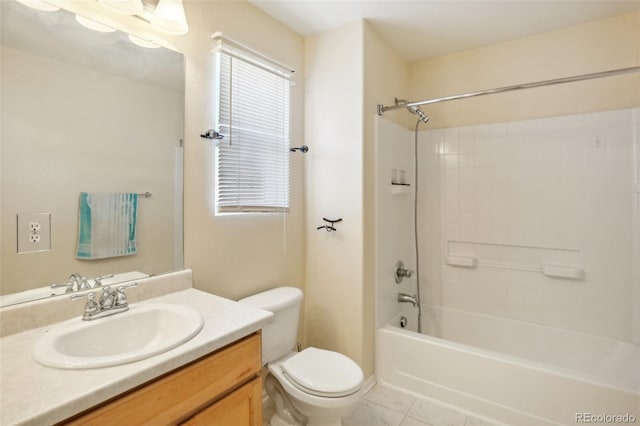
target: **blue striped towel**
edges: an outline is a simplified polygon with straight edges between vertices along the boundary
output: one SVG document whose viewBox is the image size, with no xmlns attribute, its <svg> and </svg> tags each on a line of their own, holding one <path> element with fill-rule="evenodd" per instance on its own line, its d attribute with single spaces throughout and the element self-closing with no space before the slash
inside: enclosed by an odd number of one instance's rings
<svg viewBox="0 0 640 426">
<path fill-rule="evenodd" d="M 136 230 L 138 193 L 88 193 L 82 192 L 80 196 L 78 241 L 76 259 L 95 259 L 131 255 L 137 253 L 136 238 Z"/>
</svg>

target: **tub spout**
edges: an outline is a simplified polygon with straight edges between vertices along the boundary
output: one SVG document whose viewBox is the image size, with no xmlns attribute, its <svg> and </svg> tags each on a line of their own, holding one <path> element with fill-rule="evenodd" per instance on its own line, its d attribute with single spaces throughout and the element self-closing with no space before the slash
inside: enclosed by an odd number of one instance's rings
<svg viewBox="0 0 640 426">
<path fill-rule="evenodd" d="M 397 301 L 400 302 L 406 302 L 411 303 L 413 307 L 417 307 L 419 306 L 419 302 L 416 294 L 412 295 L 411 295 L 404 293 L 398 293 Z"/>
</svg>

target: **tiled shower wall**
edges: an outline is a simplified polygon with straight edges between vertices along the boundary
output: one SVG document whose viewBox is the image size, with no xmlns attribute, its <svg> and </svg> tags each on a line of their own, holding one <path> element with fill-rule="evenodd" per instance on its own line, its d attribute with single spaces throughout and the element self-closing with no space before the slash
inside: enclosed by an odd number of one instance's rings
<svg viewBox="0 0 640 426">
<path fill-rule="evenodd" d="M 622 110 L 420 132 L 419 232 L 423 303 L 549 325 L 622 340 L 638 339 L 639 330 L 633 330 L 640 291 L 634 264 L 638 264 L 637 238 L 639 208 L 634 181 L 638 162 L 634 150 L 640 108 Z M 546 277 L 540 270 L 542 264 L 564 265 L 582 269 L 585 275 L 579 280 Z M 479 266 L 472 268 L 446 265 L 446 255 L 476 257 Z"/>
</svg>

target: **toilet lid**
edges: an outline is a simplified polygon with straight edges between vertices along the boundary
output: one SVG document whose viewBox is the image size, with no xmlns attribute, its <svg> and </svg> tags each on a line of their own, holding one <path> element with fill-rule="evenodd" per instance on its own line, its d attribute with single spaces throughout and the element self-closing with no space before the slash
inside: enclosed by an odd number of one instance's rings
<svg viewBox="0 0 640 426">
<path fill-rule="evenodd" d="M 310 347 L 304 350 L 285 361 L 281 366 L 284 375 L 297 387 L 305 392 L 318 396 L 339 397 L 355 393 L 361 386 L 363 379 L 363 373 L 359 366 L 349 358 L 339 353 Z"/>
</svg>

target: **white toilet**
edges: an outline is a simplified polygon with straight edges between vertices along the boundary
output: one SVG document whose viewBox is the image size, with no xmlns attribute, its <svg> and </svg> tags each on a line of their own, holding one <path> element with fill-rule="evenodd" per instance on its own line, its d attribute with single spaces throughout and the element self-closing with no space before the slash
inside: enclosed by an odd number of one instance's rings
<svg viewBox="0 0 640 426">
<path fill-rule="evenodd" d="M 278 287 L 240 300 L 239 302 L 274 313 L 274 321 L 262 329 L 262 362 L 268 366 L 269 373 L 265 379 L 265 390 L 276 406 L 276 411 L 270 422 L 272 426 L 296 425 L 321 426 L 340 426 L 343 418 L 354 408 L 362 396 L 363 372 L 353 360 L 339 353 L 310 347 L 300 352 L 293 351 L 297 335 L 300 304 L 303 296 L 301 290 L 293 287 Z"/>
</svg>

